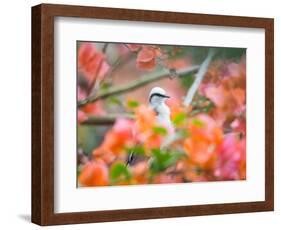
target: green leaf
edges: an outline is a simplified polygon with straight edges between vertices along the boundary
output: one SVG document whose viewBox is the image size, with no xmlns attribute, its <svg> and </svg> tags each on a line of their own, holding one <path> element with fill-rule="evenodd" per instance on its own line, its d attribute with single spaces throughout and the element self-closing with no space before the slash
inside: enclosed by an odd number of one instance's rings
<svg viewBox="0 0 281 230">
<path fill-rule="evenodd" d="M 124 181 L 128 182 L 131 178 L 131 174 L 125 164 L 121 163 L 116 163 L 112 165 L 110 169 L 110 179 L 111 183 L 115 184 L 116 183 Z"/>
<path fill-rule="evenodd" d="M 158 135 L 166 136 L 168 133 L 166 129 L 167 128 L 165 128 L 161 126 L 154 126 L 156 127 L 152 127 L 154 128 L 152 129 L 155 134 L 160 134 Z"/>
<path fill-rule="evenodd" d="M 189 89 L 193 83 L 195 78 L 193 73 L 189 73 L 184 75 L 180 78 L 182 83 L 185 88 Z"/>
<path fill-rule="evenodd" d="M 109 89 L 112 85 L 112 84 L 105 82 L 103 82 L 100 86 L 100 90 L 105 91 Z"/>
<path fill-rule="evenodd" d="M 200 119 L 194 118 L 192 121 L 193 125 L 194 125 L 200 128 L 204 127 L 204 121 L 203 123 Z"/>
<path fill-rule="evenodd" d="M 165 151 L 158 149 L 152 149 L 152 160 L 150 166 L 151 172 L 154 173 L 158 173 L 163 171 L 169 167 L 175 164 L 179 159 L 185 155 L 184 153 L 173 151 Z"/>
<path fill-rule="evenodd" d="M 131 153 L 142 155 L 144 155 L 145 151 L 143 146 L 139 145 L 133 147 L 127 148 L 126 149 L 129 155 Z"/>
<path fill-rule="evenodd" d="M 122 105 L 122 103 L 119 98 L 115 97 L 109 97 L 107 100 L 107 102 L 113 105 Z"/>
<path fill-rule="evenodd" d="M 174 125 L 178 126 L 184 123 L 186 119 L 186 114 L 184 113 L 180 113 L 178 114 L 174 117 L 172 121 Z"/>
<path fill-rule="evenodd" d="M 127 106 L 130 108 L 137 108 L 139 106 L 139 102 L 138 101 L 130 100 L 127 102 Z"/>
</svg>

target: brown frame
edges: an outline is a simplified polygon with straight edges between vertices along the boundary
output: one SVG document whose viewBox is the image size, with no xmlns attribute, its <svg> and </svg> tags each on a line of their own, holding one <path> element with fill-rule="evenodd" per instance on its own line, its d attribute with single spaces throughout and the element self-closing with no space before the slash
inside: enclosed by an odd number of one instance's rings
<svg viewBox="0 0 281 230">
<path fill-rule="evenodd" d="M 274 20 L 269 18 L 261 18 L 199 14 L 154 11 L 78 6 L 43 4 L 32 7 L 32 222 L 42 225 L 69 224 L 79 223 L 113 221 L 159 218 L 191 216 L 248 212 L 266 211 L 270 211 L 274 209 L 274 91 Z M 54 213 L 54 20 L 55 16 L 90 18 L 122 20 L 188 24 L 259 28 L 265 29 L 265 92 L 266 96 L 265 108 L 266 112 L 265 117 L 266 130 L 265 141 L 266 146 L 265 153 L 265 201 L 254 202 L 219 204 L 201 205 L 121 210 L 101 211 L 69 213 L 62 213 L 58 214 Z"/>
</svg>

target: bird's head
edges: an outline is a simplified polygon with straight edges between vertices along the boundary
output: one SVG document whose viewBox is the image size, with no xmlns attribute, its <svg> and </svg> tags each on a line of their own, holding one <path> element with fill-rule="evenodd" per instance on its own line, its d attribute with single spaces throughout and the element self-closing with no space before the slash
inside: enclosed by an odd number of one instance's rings
<svg viewBox="0 0 281 230">
<path fill-rule="evenodd" d="M 167 95 L 166 94 L 165 90 L 159 87 L 155 87 L 150 91 L 149 98 L 149 103 L 153 108 L 156 107 L 161 104 L 168 98 L 171 98 Z"/>
</svg>

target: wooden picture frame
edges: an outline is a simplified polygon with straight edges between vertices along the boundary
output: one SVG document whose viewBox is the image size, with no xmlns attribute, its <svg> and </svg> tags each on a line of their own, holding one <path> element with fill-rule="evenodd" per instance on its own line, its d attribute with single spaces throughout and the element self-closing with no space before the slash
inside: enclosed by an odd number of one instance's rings
<svg viewBox="0 0 281 230">
<path fill-rule="evenodd" d="M 41 225 L 72 224 L 80 223 L 114 221 L 161 218 L 193 216 L 248 212 L 271 211 L 274 207 L 274 20 L 267 18 L 260 18 L 184 13 L 139 10 L 75 6 L 43 4 L 32 7 L 32 222 Z M 54 18 L 58 16 L 103 19 L 171 23 L 203 25 L 256 28 L 263 28 L 265 32 L 265 123 L 265 201 L 237 203 L 215 204 L 168 207 L 101 211 L 66 213 L 54 213 L 54 104 Z"/>
</svg>

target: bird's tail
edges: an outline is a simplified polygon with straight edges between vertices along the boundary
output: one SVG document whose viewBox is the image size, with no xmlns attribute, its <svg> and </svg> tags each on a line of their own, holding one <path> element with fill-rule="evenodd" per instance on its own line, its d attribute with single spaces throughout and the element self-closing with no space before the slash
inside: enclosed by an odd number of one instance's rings
<svg viewBox="0 0 281 230">
<path fill-rule="evenodd" d="M 131 152 L 128 157 L 126 164 L 126 166 L 131 165 L 134 159 L 134 152 Z"/>
</svg>

